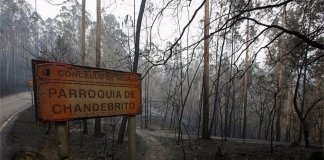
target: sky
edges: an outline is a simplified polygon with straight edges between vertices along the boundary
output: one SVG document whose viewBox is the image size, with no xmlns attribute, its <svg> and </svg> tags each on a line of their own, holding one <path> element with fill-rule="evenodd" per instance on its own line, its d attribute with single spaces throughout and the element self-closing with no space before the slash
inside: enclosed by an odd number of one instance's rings
<svg viewBox="0 0 324 160">
<path fill-rule="evenodd" d="M 155 25 L 155 30 L 152 32 L 154 33 L 153 37 L 159 37 L 154 40 L 156 44 L 165 47 L 167 41 L 174 41 L 175 38 L 180 35 L 180 31 L 177 25 L 177 21 L 181 22 L 180 23 L 180 28 L 184 27 L 184 25 L 188 22 L 189 18 L 186 14 L 178 16 L 181 20 L 177 20 L 171 15 L 175 13 L 164 13 L 164 17 L 168 17 L 170 18 L 165 18 Z M 101 0 L 101 7 L 106 10 L 106 12 L 110 14 L 114 14 L 118 21 L 121 22 L 123 21 L 126 15 L 134 16 L 134 1 L 135 1 L 135 16 L 136 18 L 138 13 L 140 2 L 135 0 Z M 48 18 L 53 18 L 59 13 L 60 9 L 64 4 L 62 4 L 65 0 L 25 0 L 28 2 L 35 8 L 36 5 L 36 10 L 41 16 L 44 20 Z M 92 20 L 96 20 L 96 0 L 86 0 L 86 10 L 90 15 Z M 198 22 L 192 23 L 198 25 L 191 25 L 190 32 L 194 30 L 198 29 L 199 25 L 198 21 L 203 18 L 203 10 L 197 15 L 196 20 Z M 188 13 L 192 15 L 197 6 L 201 4 L 196 1 L 190 6 Z M 158 6 L 163 6 L 164 4 L 160 5 L 164 1 L 158 1 L 148 0 L 147 4 L 151 2 L 155 3 Z M 257 60 L 262 62 L 264 55 L 259 53 Z M 83 0 L 77 0 L 81 4 Z M 150 18 L 152 19 L 155 17 L 151 16 Z M 142 22 L 145 23 L 145 18 Z M 61 4 L 63 5 L 56 5 Z"/>
<path fill-rule="evenodd" d="M 126 15 L 131 15 L 129 16 L 134 17 L 134 8 L 135 10 L 135 17 L 137 18 L 140 5 L 140 1 L 135 0 L 135 9 L 134 6 L 134 0 L 101 0 L 101 8 L 105 9 L 107 14 L 113 14 L 120 23 L 125 19 Z M 48 18 L 54 18 L 59 13 L 60 9 L 64 4 L 61 3 L 66 0 L 25 0 L 28 2 L 35 8 L 36 5 L 36 10 L 41 16 L 45 20 Z M 165 18 L 161 21 L 155 25 L 155 29 L 153 32 L 157 34 L 152 36 L 161 38 L 160 42 L 162 46 L 162 40 L 172 41 L 175 39 L 175 35 L 180 35 L 174 33 L 180 31 L 174 27 L 176 22 L 173 17 L 170 18 Z M 96 21 L 96 0 L 86 0 L 86 10 L 90 15 L 92 20 Z M 166 3 L 158 1 L 148 0 L 146 6 L 151 2 L 155 3 L 159 5 L 159 3 Z M 188 20 L 182 20 L 183 26 Z M 77 0 L 81 4 L 83 0 Z M 62 4 L 63 5 L 52 5 L 54 4 Z M 150 16 L 151 20 L 155 17 Z M 146 22 L 144 17 L 143 22 L 144 23 Z M 172 22 L 173 24 L 169 23 Z"/>
<path fill-rule="evenodd" d="M 62 3 L 66 0 L 25 0 L 30 3 L 35 10 L 35 5 L 36 7 L 36 11 L 41 15 L 44 20 L 48 18 L 53 18 L 59 13 L 60 9 L 64 4 L 63 4 Z M 129 0 L 125 0 L 117 3 L 114 3 L 117 1 L 111 0 L 101 0 L 101 7 L 107 9 L 108 13 L 113 13 L 117 17 L 121 17 L 121 18 L 127 15 L 127 14 L 132 15 L 133 15 L 134 9 L 133 4 L 134 1 Z M 86 11 L 90 14 L 92 19 L 96 19 L 96 0 L 86 0 Z M 81 5 L 82 1 L 83 0 L 77 0 Z M 62 5 L 57 5 L 61 3 Z"/>
</svg>

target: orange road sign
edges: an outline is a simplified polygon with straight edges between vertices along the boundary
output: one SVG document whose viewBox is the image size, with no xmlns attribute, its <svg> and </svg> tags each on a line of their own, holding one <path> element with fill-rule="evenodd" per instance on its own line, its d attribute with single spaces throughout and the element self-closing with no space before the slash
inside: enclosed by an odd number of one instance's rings
<svg viewBox="0 0 324 160">
<path fill-rule="evenodd" d="M 141 96 L 141 75 L 136 73 L 129 72 L 125 72 L 81 66 L 60 63 L 56 63 L 44 61 L 32 60 L 34 89 L 35 96 L 36 114 L 37 119 L 42 122 L 59 121 L 64 121 L 68 120 L 86 118 L 125 115 L 135 115 L 141 112 L 140 106 Z"/>
</svg>

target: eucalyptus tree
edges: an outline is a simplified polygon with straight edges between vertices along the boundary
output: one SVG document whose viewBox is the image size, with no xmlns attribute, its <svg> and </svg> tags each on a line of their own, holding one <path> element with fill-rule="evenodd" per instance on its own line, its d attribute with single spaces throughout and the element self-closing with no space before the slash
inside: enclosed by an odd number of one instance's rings
<svg viewBox="0 0 324 160">
<path fill-rule="evenodd" d="M 108 68 L 117 70 L 130 71 L 128 66 L 130 65 L 129 58 L 127 58 L 131 56 L 130 53 L 127 53 L 127 36 L 123 31 L 120 26 L 119 22 L 116 20 L 115 16 L 111 14 L 106 14 L 104 11 L 102 21 L 103 24 L 102 27 L 102 51 L 103 49 L 102 60 L 101 64 L 104 68 Z"/>
<path fill-rule="evenodd" d="M 309 116 L 312 111 L 323 99 L 319 90 L 317 95 L 312 95 L 313 99 L 308 97 L 312 94 L 308 90 L 309 87 L 314 86 L 309 81 L 314 69 L 313 67 L 318 61 L 324 57 L 322 49 L 321 39 L 323 39 L 323 24 L 320 22 L 323 21 L 323 8 L 321 7 L 322 1 L 313 1 L 309 3 L 298 1 L 293 4 L 288 4 L 283 7 L 283 11 L 281 13 L 282 18 L 281 23 L 275 19 L 274 23 L 270 26 L 274 26 L 278 30 L 273 30 L 278 40 L 272 42 L 278 42 L 272 44 L 275 48 L 269 51 L 269 56 L 273 63 L 277 65 L 278 79 L 277 83 L 278 85 L 278 105 L 277 116 L 277 140 L 280 140 L 282 122 L 280 121 L 282 104 L 285 104 L 285 108 L 293 107 L 299 120 L 300 127 L 298 142 L 300 142 L 303 134 L 306 147 L 310 146 L 310 143 L 308 139 L 311 129 L 309 123 L 310 119 Z M 288 101 L 284 103 L 280 101 L 289 100 L 287 93 L 283 92 L 285 89 L 288 93 L 293 92 L 292 107 Z M 287 85 L 287 80 L 293 82 L 289 85 Z"/>
<path fill-rule="evenodd" d="M 81 64 L 83 66 L 85 65 L 86 49 L 86 38 L 85 40 L 86 36 L 86 10 L 85 8 L 86 4 L 86 0 L 82 0 L 82 9 L 81 14 L 82 12 L 81 29 L 81 46 L 80 50 Z M 83 134 L 88 134 L 88 128 L 87 121 L 85 118 L 83 121 L 82 119 L 83 125 Z"/>
<path fill-rule="evenodd" d="M 102 56 L 101 49 L 101 32 L 102 34 L 101 26 L 102 22 L 101 24 L 101 0 L 97 0 L 96 3 L 97 3 L 96 12 L 97 10 L 96 21 L 96 39 L 95 44 L 96 61 L 95 66 L 98 68 L 100 68 L 101 64 L 101 54 Z M 95 137 L 97 137 L 101 136 L 101 118 L 95 118 L 95 126 L 94 131 Z"/>
<path fill-rule="evenodd" d="M 21 90 L 25 88 L 24 86 L 27 79 L 31 79 L 30 65 L 29 64 L 31 59 L 33 55 L 37 55 L 38 48 L 39 46 L 37 41 L 39 35 L 37 35 L 38 31 L 39 31 L 42 20 L 37 13 L 32 11 L 31 5 L 24 1 L 1 1 L 0 18 L 1 22 L 0 27 L 0 53 L 1 51 L 0 57 L 1 63 L 0 67 L 1 71 L 1 84 L 0 95 L 4 94 L 13 93 Z"/>
<path fill-rule="evenodd" d="M 81 41 L 80 43 L 81 37 L 81 32 L 80 27 L 81 29 L 81 23 L 82 7 L 80 3 L 76 0 L 73 0 L 66 3 L 61 8 L 59 13 L 54 19 L 55 22 L 57 26 L 57 34 L 63 37 L 71 48 L 71 53 L 69 53 L 75 57 L 75 62 L 73 63 L 77 63 L 80 62 L 80 51 Z"/>
<path fill-rule="evenodd" d="M 139 12 L 136 25 L 135 47 L 134 58 L 132 70 L 133 72 L 137 72 L 138 71 L 138 67 L 140 51 L 140 35 L 141 31 L 142 19 L 143 18 L 146 1 L 147 0 L 142 0 L 141 3 Z M 118 138 L 118 143 L 123 143 L 127 119 L 128 119 L 128 123 L 130 125 L 128 126 L 133 125 L 135 126 L 136 122 L 135 116 L 130 116 L 128 117 L 124 116 L 120 128 Z M 129 133 L 128 135 L 129 139 L 135 139 L 135 128 L 131 128 L 130 130 L 129 128 Z M 132 148 L 136 148 L 134 145 Z M 136 156 L 134 155 L 133 155 L 134 157 Z"/>
</svg>

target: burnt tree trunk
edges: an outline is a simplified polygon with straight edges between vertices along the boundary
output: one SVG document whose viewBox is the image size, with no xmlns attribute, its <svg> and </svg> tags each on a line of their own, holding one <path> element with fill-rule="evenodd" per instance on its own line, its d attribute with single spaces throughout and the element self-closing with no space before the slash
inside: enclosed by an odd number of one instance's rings
<svg viewBox="0 0 324 160">
<path fill-rule="evenodd" d="M 86 47 L 85 46 L 85 32 L 86 28 L 85 21 L 85 8 L 86 0 L 82 0 L 82 23 L 81 28 L 82 26 L 81 31 L 81 65 L 84 66 L 85 64 Z M 83 129 L 82 133 L 84 134 L 88 134 L 88 130 L 87 119 L 83 119 L 85 120 L 82 120 L 83 124 Z"/>
<path fill-rule="evenodd" d="M 203 104 L 203 117 L 202 134 L 202 138 L 204 139 L 208 139 L 210 138 L 209 129 L 208 130 L 209 124 L 209 37 L 208 39 L 209 31 L 209 0 L 205 0 L 205 4 L 204 23 L 204 38 L 205 36 L 204 43 L 204 65 L 203 84 L 204 88 Z"/>
<path fill-rule="evenodd" d="M 101 47 L 100 49 L 101 43 L 101 7 L 100 0 L 97 0 L 97 13 L 96 36 L 96 67 L 99 68 L 100 68 L 101 58 Z M 95 137 L 97 137 L 101 136 L 101 118 L 95 118 Z"/>
<path fill-rule="evenodd" d="M 135 43 L 135 48 L 134 59 L 132 71 L 135 72 L 137 72 L 138 67 L 139 55 L 139 48 L 140 42 L 139 44 L 140 39 L 140 35 L 142 20 L 144 13 L 145 6 L 146 0 L 142 0 L 141 3 L 139 12 L 136 26 Z M 119 143 L 119 144 L 123 143 L 127 120 L 128 117 L 126 116 L 124 116 L 122 120 L 121 126 L 120 126 L 118 138 L 117 143 Z"/>
</svg>

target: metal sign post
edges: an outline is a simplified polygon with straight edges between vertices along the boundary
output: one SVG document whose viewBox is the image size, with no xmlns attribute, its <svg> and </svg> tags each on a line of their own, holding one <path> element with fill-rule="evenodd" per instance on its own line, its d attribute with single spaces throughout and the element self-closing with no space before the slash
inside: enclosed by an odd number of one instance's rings
<svg viewBox="0 0 324 160">
<path fill-rule="evenodd" d="M 58 153 L 59 160 L 65 160 L 69 159 L 70 155 L 69 140 L 69 135 L 68 131 L 67 122 L 65 121 L 61 122 L 55 122 L 55 129 L 57 141 L 57 145 Z"/>
<path fill-rule="evenodd" d="M 136 158 L 136 116 L 128 116 L 128 149 L 129 159 L 131 160 L 135 160 Z"/>
</svg>

